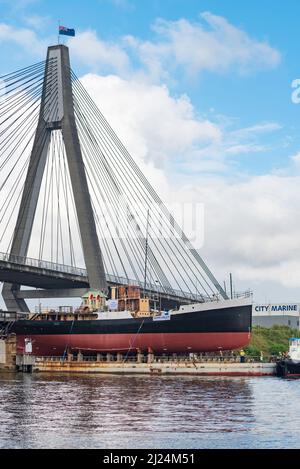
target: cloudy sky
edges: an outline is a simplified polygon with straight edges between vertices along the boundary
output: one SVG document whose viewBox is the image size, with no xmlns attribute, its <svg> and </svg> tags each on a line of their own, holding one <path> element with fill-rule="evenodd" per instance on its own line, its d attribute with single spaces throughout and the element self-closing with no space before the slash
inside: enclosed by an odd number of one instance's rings
<svg viewBox="0 0 300 469">
<path fill-rule="evenodd" d="M 300 0 L 250 0 L 91 0 L 87 1 L 0 0 L 0 75 L 44 59 L 48 45 L 57 43 L 58 23 L 76 29 L 76 37 L 64 41 L 70 48 L 73 68 L 123 141 L 166 201 L 203 203 L 205 211 L 204 242 L 200 252 L 221 283 L 232 271 L 237 290 L 253 289 L 257 301 L 300 301 L 300 105 L 292 101 L 292 83 L 300 77 L 299 30 Z"/>
</svg>

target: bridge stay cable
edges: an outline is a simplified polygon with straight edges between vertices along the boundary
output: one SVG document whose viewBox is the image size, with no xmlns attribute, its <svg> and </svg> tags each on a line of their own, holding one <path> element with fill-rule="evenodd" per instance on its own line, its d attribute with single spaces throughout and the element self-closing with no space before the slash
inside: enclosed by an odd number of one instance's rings
<svg viewBox="0 0 300 469">
<path fill-rule="evenodd" d="M 177 248 L 177 255 L 181 255 L 181 259 L 182 259 L 186 260 L 184 256 L 185 252 L 186 249 L 181 249 L 181 251 L 175 243 L 175 247 Z M 133 193 L 134 192 L 136 187 L 138 187 L 139 192 L 141 192 L 141 187 L 134 184 L 132 188 Z M 137 168 L 133 167 L 133 172 L 129 173 L 129 175 L 131 175 L 137 172 Z M 185 274 L 188 278 L 188 272 L 191 266 L 187 266 L 187 271 L 186 269 Z M 169 241 L 170 241 L 174 243 L 174 241 L 171 237 L 170 240 L 166 237 L 167 245 Z M 157 203 L 150 208 L 154 209 L 157 208 Z M 118 169 L 118 164 L 114 164 L 114 168 Z M 179 258 L 177 256 L 176 261 L 177 262 L 181 263 L 180 262 Z M 86 113 L 89 113 L 89 109 L 85 109 Z M 207 281 L 206 282 L 209 288 L 211 288 L 211 287 Z M 149 194 L 145 193 L 147 194 L 144 196 L 149 198 Z M 123 180 L 124 184 L 126 184 L 126 180 Z M 159 210 L 159 216 L 161 216 L 161 212 Z M 168 217 L 170 218 L 171 216 L 168 212 Z M 203 278 L 203 275 L 200 271 L 200 274 Z M 111 152 L 109 156 L 113 156 Z M 193 282 L 193 281 L 190 277 L 190 281 Z M 202 283 L 198 280 L 199 284 L 201 284 Z M 120 165 L 120 160 L 118 161 L 119 165 Z M 154 189 L 152 194 L 152 196 L 154 192 L 155 194 Z M 128 173 L 128 168 L 127 170 L 127 175 Z M 84 100 L 87 102 L 87 99 Z M 213 292 L 213 289 L 210 290 Z M 98 118 L 98 122 L 99 124 L 99 120 Z M 102 145 L 103 147 L 103 143 L 102 141 Z M 204 286 L 204 290 L 205 292 L 205 288 Z M 144 200 L 146 200 L 145 197 Z M 124 156 L 123 159 L 124 161 Z M 174 250 L 173 253 L 174 255 Z"/>
<path fill-rule="evenodd" d="M 86 266 L 88 279 L 92 279 L 91 287 L 106 288 L 107 280 L 122 278 L 129 283 L 144 284 L 145 254 L 147 250 L 148 272 L 153 284 L 150 289 L 156 289 L 171 295 L 181 291 L 183 297 L 201 301 L 213 300 L 220 296 L 227 300 L 227 295 L 190 242 L 139 166 L 118 137 L 70 66 L 67 46 L 58 45 L 48 48 L 47 60 L 0 76 L 0 252 L 8 253 L 8 259 L 25 259 L 30 253 L 42 267 L 47 260 L 61 270 Z M 27 308 L 26 304 L 19 294 L 21 285 L 5 282 L 3 289 L 3 296 L 9 310 Z M 146 234 L 149 209 L 151 214 L 147 245 Z"/>
</svg>

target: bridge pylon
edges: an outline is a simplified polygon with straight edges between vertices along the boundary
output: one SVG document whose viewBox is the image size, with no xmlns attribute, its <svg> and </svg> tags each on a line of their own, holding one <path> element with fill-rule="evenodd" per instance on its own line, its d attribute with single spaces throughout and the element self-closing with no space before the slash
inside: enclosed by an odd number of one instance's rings
<svg viewBox="0 0 300 469">
<path fill-rule="evenodd" d="M 107 285 L 102 254 L 99 243 L 89 190 L 75 118 L 69 52 L 68 48 L 62 44 L 48 47 L 39 117 L 23 192 L 10 252 L 11 256 L 27 256 L 35 216 L 50 143 L 51 132 L 55 130 L 61 130 L 65 148 L 72 187 L 84 257 L 90 288 L 94 290 L 107 291 Z M 22 285 L 9 283 L 4 283 L 2 293 L 8 311 L 29 312 L 28 307 L 24 299 L 17 297 Z"/>
</svg>

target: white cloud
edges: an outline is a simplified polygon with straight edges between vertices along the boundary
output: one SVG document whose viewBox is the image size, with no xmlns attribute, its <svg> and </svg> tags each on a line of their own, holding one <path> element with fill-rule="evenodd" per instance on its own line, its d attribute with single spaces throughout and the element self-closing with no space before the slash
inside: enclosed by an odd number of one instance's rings
<svg viewBox="0 0 300 469">
<path fill-rule="evenodd" d="M 224 152 L 229 156 L 236 156 L 253 153 L 262 153 L 272 151 L 272 146 L 268 143 L 262 143 L 266 136 L 283 128 L 278 123 L 272 122 L 262 122 L 249 127 L 243 128 L 236 130 L 231 130 L 232 123 L 225 126 L 223 147 L 219 150 Z"/>
<path fill-rule="evenodd" d="M 103 110 L 104 114 L 116 129 L 122 140 L 126 141 L 131 152 L 139 157 L 139 161 L 150 161 L 158 168 L 162 168 L 166 171 L 171 171 L 174 175 L 183 173 L 222 173 L 230 171 L 230 160 L 246 153 L 256 153 L 270 151 L 270 147 L 260 141 L 266 134 L 281 127 L 275 123 L 259 123 L 249 128 L 232 131 L 228 124 L 224 125 L 201 116 L 196 111 L 188 96 L 184 95 L 174 98 L 167 87 L 131 80 L 126 80 L 116 76 L 101 77 L 95 74 L 88 74 L 83 79 L 84 85 L 91 93 L 99 108 Z"/>
<path fill-rule="evenodd" d="M 237 131 L 231 133 L 231 135 L 236 137 L 237 138 L 249 137 L 253 136 L 255 137 L 260 134 L 263 134 L 273 132 L 281 129 L 282 127 L 281 125 L 275 122 L 263 122 L 252 126 L 237 130 Z"/>
<path fill-rule="evenodd" d="M 298 153 L 292 156 L 291 155 L 291 159 L 295 164 L 299 165 L 300 163 L 300 152 L 298 152 Z"/>
<path fill-rule="evenodd" d="M 225 152 L 229 155 L 239 155 L 247 153 L 258 153 L 269 150 L 267 146 L 252 144 L 237 144 L 239 145 L 235 145 L 228 147 Z"/>
<path fill-rule="evenodd" d="M 230 24 L 225 18 L 206 12 L 201 15 L 201 22 L 193 23 L 185 19 L 181 19 L 177 21 L 169 21 L 162 19 L 156 20 L 153 26 L 154 36 L 152 40 L 145 41 L 137 37 L 127 36 L 119 38 L 112 43 L 99 38 L 95 31 L 86 31 L 78 33 L 77 37 L 70 39 L 68 43 L 72 49 L 72 53 L 83 63 L 97 70 L 108 71 L 120 73 L 124 76 L 137 76 L 145 80 L 151 80 L 155 82 L 173 80 L 174 74 L 177 70 L 183 71 L 185 75 L 193 77 L 206 70 L 216 73 L 225 73 L 232 69 L 244 73 L 249 71 L 273 68 L 279 65 L 281 58 L 280 53 L 266 42 L 262 42 L 250 37 L 246 32 Z"/>
<path fill-rule="evenodd" d="M 152 40 L 146 41 L 134 36 L 119 37 L 112 41 L 108 41 L 98 36 L 94 30 L 78 31 L 75 38 L 70 38 L 67 42 L 71 49 L 72 55 L 77 61 L 102 74 L 109 73 L 116 73 L 123 77 L 134 77 L 147 82 L 175 81 L 177 72 L 193 77 L 206 70 L 216 73 L 224 73 L 232 70 L 242 72 L 272 68 L 277 67 L 281 60 L 281 55 L 276 49 L 271 47 L 268 43 L 259 41 L 251 37 L 244 31 L 230 24 L 225 18 L 206 12 L 201 14 L 201 22 L 193 23 L 184 18 L 176 21 L 169 21 L 162 19 L 157 19 L 152 27 L 154 35 Z M 34 29 L 39 29 L 49 22 L 49 17 L 32 14 L 24 18 L 25 23 L 32 28 L 18 28 L 5 23 L 0 23 L 0 43 L 8 42 L 14 43 L 31 54 L 43 56 L 50 39 L 55 40 L 54 36 L 43 40 L 35 34 Z M 16 3 L 17 7 L 24 7 L 37 0 L 23 0 Z M 127 1 L 121 0 L 113 0 L 120 5 L 127 5 Z"/>
<path fill-rule="evenodd" d="M 9 4 L 12 9 L 25 9 L 30 5 L 38 3 L 41 0 L 16 0 L 13 2 L 10 1 L 12 0 L 0 0 L 0 3 Z"/>
<path fill-rule="evenodd" d="M 47 40 L 42 40 L 37 36 L 35 32 L 30 29 L 26 28 L 16 28 L 4 23 L 0 23 L 0 44 L 7 43 L 13 43 L 17 45 L 23 49 L 30 52 L 31 54 L 40 56 L 45 55 L 45 51 L 47 50 L 48 42 Z"/>
<path fill-rule="evenodd" d="M 259 299 L 264 300 L 264 295 L 278 299 L 278 291 L 284 298 L 284 293 L 292 288 L 293 294 L 300 285 L 300 240 L 300 218 L 298 214 L 300 204 L 299 173 L 278 175 L 272 174 L 261 176 L 232 175 L 208 177 L 198 171 L 208 164 L 210 172 L 232 170 L 226 161 L 209 152 L 216 145 L 225 145 L 226 134 L 214 123 L 203 120 L 196 114 L 190 101 L 185 96 L 175 99 L 171 97 L 166 87 L 132 82 L 114 76 L 102 77 L 87 75 L 81 80 L 144 172 L 167 203 L 190 202 L 205 203 L 205 242 L 201 253 L 219 279 L 227 278 L 229 271 L 233 272 L 239 289 L 249 287 L 259 291 Z M 249 128 L 244 134 L 274 131 L 281 127 L 274 123 L 259 123 Z M 178 155 L 182 155 L 182 164 L 190 165 L 190 175 L 169 173 L 171 167 L 177 164 Z M 263 290 L 264 283 L 268 291 Z"/>
<path fill-rule="evenodd" d="M 96 66 L 101 68 L 101 73 L 106 73 L 109 69 L 119 73 L 127 73 L 129 66 L 129 58 L 124 50 L 117 44 L 106 42 L 98 38 L 95 31 L 90 30 L 90 31 L 81 32 L 77 33 L 76 37 L 68 41 L 72 53 L 72 57 L 93 68 Z"/>
<path fill-rule="evenodd" d="M 132 153 L 142 162 L 150 162 L 159 168 L 167 167 L 171 159 L 173 164 L 192 156 L 199 147 L 218 142 L 222 136 L 221 130 L 213 123 L 196 115 L 194 108 L 188 97 L 184 95 L 176 99 L 170 95 L 167 87 L 134 82 L 125 80 L 115 76 L 101 77 L 91 74 L 85 76 L 82 80 L 83 84 L 89 91 L 97 104 L 119 135 L 126 143 Z"/>
<path fill-rule="evenodd" d="M 134 49 L 146 68 L 153 78 L 165 78 L 169 75 L 169 71 L 179 67 L 184 69 L 188 75 L 194 76 L 205 70 L 221 73 L 226 72 L 233 67 L 243 73 L 248 71 L 272 68 L 278 66 L 281 60 L 281 54 L 265 42 L 261 42 L 252 38 L 244 31 L 230 24 L 225 18 L 206 12 L 201 15 L 202 23 L 192 23 L 184 18 L 177 21 L 157 20 L 153 27 L 156 37 L 154 41 L 142 41 L 132 37 L 127 37 L 128 46 Z"/>
<path fill-rule="evenodd" d="M 26 16 L 24 20 L 27 25 L 39 31 L 43 28 L 47 27 L 50 23 L 51 19 L 49 16 L 32 15 L 30 16 Z"/>
<path fill-rule="evenodd" d="M 128 9 L 126 10 L 130 9 L 130 10 L 134 9 L 134 5 L 129 1 L 131 0 L 100 0 L 103 1 L 107 1 L 115 6 L 119 8 Z"/>
<path fill-rule="evenodd" d="M 205 204 L 206 231 L 205 242 L 203 252 L 211 265 L 225 278 L 231 270 L 239 282 L 253 288 L 259 283 L 269 282 L 273 283 L 273 293 L 277 293 L 274 287 L 275 283 L 282 288 L 300 288 L 300 220 L 299 216 L 300 196 L 298 189 L 300 181 L 300 174 L 296 172 L 294 176 L 288 175 L 282 176 L 270 175 L 248 177 L 240 180 L 234 177 L 231 181 L 219 178 L 201 178 L 196 186 L 194 181 L 176 197 L 200 201 Z"/>
</svg>

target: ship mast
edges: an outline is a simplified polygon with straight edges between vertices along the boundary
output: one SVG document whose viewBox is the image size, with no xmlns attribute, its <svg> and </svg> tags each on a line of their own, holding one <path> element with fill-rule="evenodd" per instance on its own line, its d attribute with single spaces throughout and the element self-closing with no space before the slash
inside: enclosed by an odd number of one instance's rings
<svg viewBox="0 0 300 469">
<path fill-rule="evenodd" d="M 149 228 L 149 224 L 150 212 L 148 208 L 147 215 L 146 236 L 145 243 L 145 260 L 144 279 L 144 288 L 143 295 L 145 299 L 146 290 L 147 276 L 148 258 L 148 248 Z"/>
</svg>

